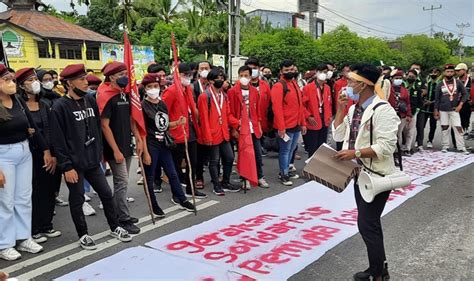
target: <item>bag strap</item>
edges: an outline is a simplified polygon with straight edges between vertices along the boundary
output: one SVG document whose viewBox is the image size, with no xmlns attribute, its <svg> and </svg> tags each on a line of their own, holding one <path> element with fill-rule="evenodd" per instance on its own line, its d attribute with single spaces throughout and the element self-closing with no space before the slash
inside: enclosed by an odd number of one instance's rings
<svg viewBox="0 0 474 281">
<path fill-rule="evenodd" d="M 374 145 L 373 144 L 373 114 L 370 119 L 370 146 Z M 362 164 L 364 167 L 366 169 L 372 173 L 376 174 L 383 177 L 386 176 L 382 174 L 374 171 L 370 168 Z M 387 102 L 380 102 L 376 104 L 372 109 L 375 113 L 375 111 L 378 107 L 382 105 L 387 104 Z M 371 157 L 370 162 L 370 167 L 372 167 L 372 164 L 373 160 Z"/>
</svg>

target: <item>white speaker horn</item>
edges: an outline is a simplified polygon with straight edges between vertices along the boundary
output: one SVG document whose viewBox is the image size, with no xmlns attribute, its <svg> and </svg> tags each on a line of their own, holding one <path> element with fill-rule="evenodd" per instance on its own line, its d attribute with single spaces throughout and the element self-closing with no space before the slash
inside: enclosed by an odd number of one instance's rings
<svg viewBox="0 0 474 281">
<path fill-rule="evenodd" d="M 359 175 L 358 182 L 360 192 L 362 197 L 367 203 L 371 203 L 374 199 L 376 195 L 385 191 L 391 190 L 407 186 L 411 184 L 411 179 L 408 175 L 403 172 L 399 172 L 383 177 L 376 175 L 367 173 L 366 171 L 362 170 Z"/>
</svg>

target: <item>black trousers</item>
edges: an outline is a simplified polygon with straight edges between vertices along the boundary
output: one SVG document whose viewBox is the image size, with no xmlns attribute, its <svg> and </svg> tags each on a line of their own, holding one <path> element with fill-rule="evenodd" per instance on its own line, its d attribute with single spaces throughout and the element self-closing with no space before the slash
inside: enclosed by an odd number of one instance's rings
<svg viewBox="0 0 474 281">
<path fill-rule="evenodd" d="M 69 191 L 69 202 L 71 215 L 79 238 L 88 233 L 87 225 L 83 211 L 82 206 L 85 200 L 84 197 L 84 178 L 88 181 L 93 189 L 97 192 L 100 199 L 103 205 L 106 218 L 110 228 L 113 231 L 119 224 L 114 200 L 111 189 L 101 168 L 99 166 L 83 171 L 77 171 L 79 179 L 77 183 L 67 183 Z"/>
<path fill-rule="evenodd" d="M 359 231 L 366 245 L 369 262 L 369 272 L 373 277 L 381 276 L 386 258 L 383 239 L 383 232 L 381 222 L 381 215 L 383 211 L 390 193 L 390 191 L 388 191 L 378 194 L 371 203 L 367 203 L 361 196 L 359 188 L 357 184 L 357 180 L 355 180 L 354 188 L 355 196 L 358 212 L 358 220 L 357 222 Z"/>
<path fill-rule="evenodd" d="M 427 115 L 425 112 L 421 112 L 421 111 L 417 113 L 416 126 L 417 135 L 416 136 L 416 141 L 418 146 L 423 146 L 424 136 L 424 131 Z"/>
<path fill-rule="evenodd" d="M 303 136 L 304 146 L 305 144 L 305 149 L 308 154 L 310 158 L 314 153 L 323 143 L 327 142 L 328 132 L 328 127 L 323 127 L 319 130 L 307 130 L 307 133 Z"/>
<path fill-rule="evenodd" d="M 424 113 L 425 117 L 424 118 L 424 129 L 426 126 L 426 124 L 429 118 L 429 120 L 430 128 L 428 137 L 428 141 L 432 143 L 434 138 L 435 133 L 437 124 L 437 120 L 434 118 L 434 114 L 432 113 Z"/>
<path fill-rule="evenodd" d="M 182 182 L 186 183 L 186 191 L 189 195 L 192 193 L 191 189 L 191 185 L 189 177 L 189 173 L 190 171 L 189 167 L 191 167 L 192 173 L 192 178 L 194 182 L 196 178 L 197 154 L 197 141 L 193 141 L 188 143 L 188 151 L 191 164 L 187 162 L 186 155 L 186 148 L 184 143 L 178 144 L 176 146 L 172 151 L 173 160 L 176 171 L 181 181 Z M 182 172 L 181 165 L 183 158 L 186 162 L 186 172 L 184 173 Z"/>
<path fill-rule="evenodd" d="M 203 180 L 204 167 L 207 161 L 208 163 L 209 159 L 209 146 L 204 145 L 197 143 L 197 152 L 196 169 L 195 173 L 196 175 L 196 179 L 199 180 Z"/>
<path fill-rule="evenodd" d="M 209 146 L 209 158 L 210 156 L 209 164 L 209 168 L 212 181 L 215 187 L 220 185 L 219 178 L 219 171 L 218 164 L 220 158 L 223 166 L 223 182 L 229 182 L 233 164 L 234 158 L 233 152 L 231 146 L 228 141 L 224 141 L 218 145 Z"/>
<path fill-rule="evenodd" d="M 61 178 L 61 174 L 58 170 L 52 175 L 43 168 L 44 164 L 43 155 L 42 151 L 33 150 L 32 153 L 33 162 L 32 199 L 32 233 L 33 235 L 53 229 L 53 224 L 52 222 L 54 214 L 55 204 L 55 195 L 58 185 L 60 185 Z"/>
<path fill-rule="evenodd" d="M 461 125 L 464 130 L 465 130 L 466 132 L 470 125 L 471 110 L 471 106 L 470 102 L 465 102 L 462 107 L 459 113 L 460 113 Z"/>
</svg>

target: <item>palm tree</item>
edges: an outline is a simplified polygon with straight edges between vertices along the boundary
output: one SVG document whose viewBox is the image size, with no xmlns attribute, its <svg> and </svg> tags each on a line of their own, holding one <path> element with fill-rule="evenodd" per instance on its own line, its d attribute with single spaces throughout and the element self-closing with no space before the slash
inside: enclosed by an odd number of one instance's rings
<svg viewBox="0 0 474 281">
<path fill-rule="evenodd" d="M 137 21 L 137 24 L 140 25 L 144 23 L 155 23 L 159 21 L 163 21 L 166 23 L 171 23 L 175 17 L 176 18 L 178 14 L 177 10 L 179 6 L 185 3 L 185 0 L 179 0 L 173 5 L 173 0 L 158 0 L 154 1 L 146 0 L 135 0 L 135 8 L 140 9 L 146 10 L 150 12 L 150 16 L 146 16 L 141 18 Z"/>
<path fill-rule="evenodd" d="M 133 0 L 120 0 L 120 4 L 114 8 L 114 16 L 118 21 L 118 23 L 123 25 L 124 30 L 132 30 L 139 17 L 138 13 L 136 11 L 134 5 Z M 108 1 L 112 1 L 114 0 L 110 0 Z"/>
</svg>

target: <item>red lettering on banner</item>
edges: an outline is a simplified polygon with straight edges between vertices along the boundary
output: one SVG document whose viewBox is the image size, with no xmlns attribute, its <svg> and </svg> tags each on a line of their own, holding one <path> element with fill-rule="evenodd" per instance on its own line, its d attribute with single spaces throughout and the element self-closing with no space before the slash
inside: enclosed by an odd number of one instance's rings
<svg viewBox="0 0 474 281">
<path fill-rule="evenodd" d="M 236 281 L 256 281 L 256 279 L 249 277 L 245 275 L 243 275 Z"/>
<path fill-rule="evenodd" d="M 224 241 L 224 239 L 218 237 L 219 232 L 213 232 L 215 233 L 207 234 L 206 234 L 195 239 L 194 242 L 199 245 L 204 246 L 211 246 L 219 244 L 219 243 Z"/>
<path fill-rule="evenodd" d="M 264 214 L 253 218 L 245 220 L 245 222 L 252 223 L 260 225 L 268 221 L 273 219 L 274 218 L 279 217 L 276 215 L 268 214 Z"/>
<path fill-rule="evenodd" d="M 229 253 L 219 252 L 210 252 L 205 254 L 204 253 L 204 258 L 210 260 L 219 260 L 223 259 L 228 258 L 225 262 L 226 263 L 231 263 L 235 261 L 238 257 L 237 255 Z"/>
<path fill-rule="evenodd" d="M 292 229 L 296 229 L 296 227 L 290 226 L 287 224 L 290 222 L 280 222 L 282 223 L 277 223 L 270 226 L 264 229 L 265 230 L 270 231 L 277 234 L 282 234 L 287 232 L 291 230 Z"/>
<path fill-rule="evenodd" d="M 178 242 L 172 243 L 167 245 L 166 248 L 173 251 L 182 250 L 189 247 L 194 248 L 197 250 L 190 251 L 187 253 L 198 253 L 204 251 L 204 247 L 203 247 L 187 241 L 180 241 Z"/>
<path fill-rule="evenodd" d="M 233 227 L 230 227 L 222 229 L 219 231 L 223 233 L 223 235 L 230 237 L 236 236 L 246 231 L 242 230 L 241 230 L 237 228 Z"/>
<path fill-rule="evenodd" d="M 300 224 L 304 224 L 306 222 L 304 221 L 312 220 L 312 218 L 310 217 L 301 216 L 297 217 L 293 216 L 289 216 L 281 220 L 286 220 L 286 221 Z"/>
<path fill-rule="evenodd" d="M 325 219 L 327 218 L 320 219 L 326 221 L 341 224 L 350 225 L 352 226 L 357 224 L 353 222 L 357 222 L 357 218 L 344 218 L 332 217 L 334 218 Z"/>
<path fill-rule="evenodd" d="M 301 215 L 309 215 L 314 217 L 322 215 L 331 213 L 331 211 L 330 210 L 322 209 L 324 208 L 317 206 L 319 207 L 313 207 L 306 209 L 306 211 L 298 213 Z"/>
<path fill-rule="evenodd" d="M 311 228 L 312 230 L 321 232 L 323 233 L 332 234 L 336 233 L 340 231 L 340 229 L 326 226 L 315 226 Z"/>
<path fill-rule="evenodd" d="M 261 274 L 269 274 L 270 272 L 271 271 L 262 270 L 263 263 L 261 261 L 257 260 L 249 260 L 239 264 L 238 267 L 244 269 L 255 272 Z"/>
</svg>

